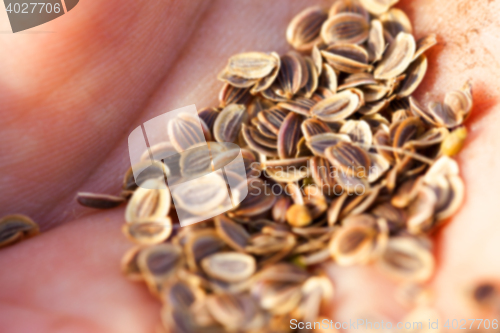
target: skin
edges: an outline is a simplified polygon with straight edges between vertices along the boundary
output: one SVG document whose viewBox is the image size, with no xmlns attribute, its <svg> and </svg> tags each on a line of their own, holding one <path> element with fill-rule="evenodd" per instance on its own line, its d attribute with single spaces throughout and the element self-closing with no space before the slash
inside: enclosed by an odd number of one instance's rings
<svg viewBox="0 0 500 333">
<path fill-rule="evenodd" d="M 103 213 L 79 207 L 73 199 L 78 191 L 119 194 L 122 176 L 129 166 L 127 138 L 132 129 L 155 116 L 186 105 L 196 104 L 198 108 L 217 104 L 218 83 L 214 79 L 232 54 L 249 50 L 286 52 L 288 48 L 283 34 L 292 16 L 313 2 L 304 0 L 246 1 L 167 1 L 151 2 L 127 0 L 96 2 L 82 0 L 74 10 L 54 21 L 20 34 L 0 34 L 2 73 L 0 77 L 0 189 L 0 216 L 13 213 L 27 214 L 41 225 L 43 233 L 37 237 L 0 251 L 0 332 L 18 333 L 25 332 L 153 332 L 159 323 L 159 303 L 149 295 L 144 285 L 127 281 L 120 273 L 119 264 L 122 255 L 131 245 L 119 230 L 123 223 L 124 206 Z M 429 286 L 433 293 L 433 305 L 443 319 L 494 318 L 492 314 L 473 307 L 465 296 L 466 290 L 480 282 L 500 277 L 500 263 L 497 256 L 500 250 L 498 218 L 500 214 L 500 176 L 499 172 L 500 122 L 498 99 L 500 68 L 499 46 L 500 22 L 495 15 L 500 9 L 500 1 L 440 0 L 406 0 L 397 5 L 409 14 L 417 38 L 433 32 L 438 33 L 440 44 L 428 52 L 429 71 L 416 96 L 422 102 L 441 97 L 448 91 L 458 89 L 470 78 L 474 87 L 475 108 L 467 123 L 470 135 L 458 159 L 467 189 L 466 199 L 457 215 L 435 235 L 438 266 Z M 327 269 L 336 286 L 336 293 L 327 316 L 339 321 L 362 318 L 397 322 L 412 309 L 398 305 L 394 296 L 398 284 L 382 275 L 375 267 L 338 267 L 329 265 Z M 0 10 L 0 31 L 10 30 L 6 13 Z"/>
</svg>

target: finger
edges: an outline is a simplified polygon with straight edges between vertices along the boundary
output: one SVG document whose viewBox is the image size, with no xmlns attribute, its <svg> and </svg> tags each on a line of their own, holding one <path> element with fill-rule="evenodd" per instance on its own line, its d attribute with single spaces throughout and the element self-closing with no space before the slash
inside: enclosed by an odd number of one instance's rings
<svg viewBox="0 0 500 333">
<path fill-rule="evenodd" d="M 0 185 L 3 194 L 0 198 L 0 215 L 18 212 L 28 214 L 44 225 L 61 221 L 64 212 L 71 211 L 67 206 L 79 186 L 108 155 L 117 142 L 126 139 L 128 127 L 148 101 L 149 97 L 175 61 L 196 25 L 192 23 L 202 14 L 206 2 L 198 1 L 153 2 L 113 1 L 99 4 L 82 0 L 75 9 L 58 19 L 24 33 L 0 35 L 0 47 L 5 51 L 0 56 L 4 68 L 0 77 L 0 109 L 2 141 L 0 152 Z M 7 15 L 2 13 L 2 27 L 7 25 Z M 41 29 L 53 33 L 29 33 Z M 50 214 L 57 204 L 56 210 Z"/>
</svg>

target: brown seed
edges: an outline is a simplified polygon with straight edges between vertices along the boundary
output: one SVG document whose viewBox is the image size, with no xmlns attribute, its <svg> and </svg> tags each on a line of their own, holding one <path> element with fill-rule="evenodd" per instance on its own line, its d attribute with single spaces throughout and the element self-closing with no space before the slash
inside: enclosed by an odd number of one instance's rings
<svg viewBox="0 0 500 333">
<path fill-rule="evenodd" d="M 242 77 L 246 79 L 258 79 L 262 78 L 271 73 L 277 64 L 276 58 L 274 56 L 260 52 L 249 52 L 247 53 L 243 53 L 233 56 L 230 58 L 227 66 L 227 70 L 230 74 L 235 75 Z"/>
<path fill-rule="evenodd" d="M 376 230 L 370 226 L 358 225 L 352 225 L 341 228 L 334 236 L 329 244 L 330 254 L 337 264 L 343 266 L 348 266 L 356 264 L 367 264 L 372 258 L 372 254 L 375 246 L 376 234 Z"/>
<path fill-rule="evenodd" d="M 297 152 L 297 145 L 302 136 L 301 128 L 300 128 L 303 117 L 298 114 L 294 113 L 289 113 L 285 118 L 280 128 L 278 135 L 278 154 L 281 159 L 294 158 Z"/>
<path fill-rule="evenodd" d="M 397 8 L 391 8 L 390 10 L 380 16 L 381 21 L 385 30 L 394 38 L 401 32 L 412 34 L 412 26 L 410 21 L 406 15 L 403 11 Z"/>
<path fill-rule="evenodd" d="M 248 180 L 248 186 L 249 192 L 245 199 L 241 202 L 236 210 L 231 213 L 237 216 L 255 216 L 263 213 L 271 209 L 275 202 L 276 202 L 276 198 L 269 187 L 267 181 L 265 184 L 261 179 L 255 178 Z"/>
<path fill-rule="evenodd" d="M 220 107 L 223 108 L 231 104 L 247 104 L 251 96 L 249 93 L 250 88 L 238 88 L 229 84 L 230 83 L 225 83 L 220 91 L 219 96 Z M 219 110 L 215 108 L 204 108 L 199 111 L 198 114 L 202 120 L 204 120 L 211 131 L 214 123 L 217 117 Z"/>
<path fill-rule="evenodd" d="M 5 216 L 0 219 L 0 248 L 8 246 L 23 240 L 34 236 L 40 233 L 39 227 L 33 220 L 28 217 L 24 215 L 18 214 Z"/>
<path fill-rule="evenodd" d="M 385 49 L 386 45 L 384 37 L 384 29 L 380 20 L 372 20 L 368 39 L 368 46 L 369 58 L 370 62 L 375 62 L 381 60 Z"/>
<path fill-rule="evenodd" d="M 240 225 L 223 215 L 219 215 L 219 216 L 215 218 L 215 224 L 218 235 L 232 248 L 237 251 L 242 252 L 247 244 L 250 236 L 243 226 Z"/>
<path fill-rule="evenodd" d="M 435 262 L 431 252 L 419 239 L 411 237 L 391 237 L 388 242 L 387 249 L 378 263 L 379 267 L 388 275 L 398 280 L 418 282 L 424 282 L 428 280 L 434 272 Z"/>
<path fill-rule="evenodd" d="M 280 88 L 276 93 L 286 99 L 291 99 L 300 89 L 302 85 L 303 79 L 303 70 L 301 64 L 301 62 L 297 56 L 291 53 L 289 53 L 281 57 L 281 67 L 277 78 L 277 82 Z"/>
<path fill-rule="evenodd" d="M 429 231 L 432 226 L 434 222 L 434 213 L 435 207 L 437 203 L 437 199 L 436 195 L 432 189 L 426 186 L 422 186 L 417 194 L 415 198 L 408 208 L 408 215 L 407 228 L 409 232 L 413 234 L 417 234 Z"/>
<path fill-rule="evenodd" d="M 125 216 L 125 220 L 130 223 L 146 219 L 165 218 L 170 210 L 171 199 L 170 192 L 165 186 L 164 179 L 150 179 L 143 183 L 143 187 L 137 189 L 134 193 L 126 208 Z"/>
<path fill-rule="evenodd" d="M 277 200 L 275 205 L 273 206 L 272 211 L 273 220 L 280 223 L 285 223 L 286 221 L 286 213 L 288 209 L 292 204 L 291 200 L 288 197 L 284 196 L 285 197 L 281 197 Z"/>
<path fill-rule="evenodd" d="M 185 246 L 185 255 L 189 269 L 192 271 L 197 271 L 199 262 L 204 258 L 221 250 L 225 247 L 225 243 L 218 235 L 213 229 L 202 229 L 193 232 L 189 234 Z"/>
<path fill-rule="evenodd" d="M 294 204 L 287 210 L 286 215 L 286 219 L 289 224 L 294 227 L 304 227 L 309 225 L 313 220 L 308 208 L 303 205 Z"/>
<path fill-rule="evenodd" d="M 408 97 L 416 90 L 422 81 L 426 73 L 428 64 L 427 63 L 427 58 L 424 56 L 422 56 L 413 61 L 413 63 L 409 67 L 406 72 L 406 76 L 401 85 L 397 94 L 398 98 Z"/>
<path fill-rule="evenodd" d="M 158 286 L 163 284 L 174 275 L 176 271 L 183 264 L 181 248 L 172 244 L 162 243 L 164 244 L 159 244 L 148 247 L 140 251 L 137 257 L 137 264 L 140 270 L 151 289 L 154 291 Z"/>
<path fill-rule="evenodd" d="M 324 88 L 329 92 L 330 92 L 329 96 L 323 96 L 325 97 L 320 99 L 322 99 L 333 96 L 337 90 L 338 81 L 336 72 L 335 71 L 332 66 L 326 63 L 325 63 L 323 64 L 322 65 L 322 69 L 321 74 L 319 78 L 319 86 L 321 86 L 317 89 L 320 90 L 320 88 Z"/>
<path fill-rule="evenodd" d="M 289 44 L 299 51 L 310 51 L 315 43 L 318 42 L 322 24 L 328 17 L 328 15 L 322 8 L 315 6 L 305 9 L 294 17 L 288 26 L 286 33 L 286 37 Z"/>
<path fill-rule="evenodd" d="M 170 141 L 178 152 L 182 152 L 198 144 L 207 142 L 205 140 L 204 134 L 201 128 L 199 120 L 195 117 L 189 114 L 178 114 L 174 119 L 170 120 L 167 126 L 167 130 Z"/>
<path fill-rule="evenodd" d="M 309 157 L 302 157 L 298 158 L 286 159 L 270 161 L 266 162 L 265 167 L 266 173 L 272 178 L 278 182 L 289 183 L 298 181 L 308 176 L 309 175 L 309 171 L 308 167 Z"/>
<path fill-rule="evenodd" d="M 256 137 L 260 135 L 258 131 L 253 128 L 243 124 L 242 127 L 242 134 L 245 141 L 251 149 L 261 154 L 268 156 L 278 156 L 277 150 L 273 148 L 269 148 L 267 145 L 262 145 Z"/>
<path fill-rule="evenodd" d="M 311 99 L 305 98 L 296 98 L 295 100 L 291 100 L 286 102 L 282 102 L 278 103 L 278 107 L 286 110 L 294 112 L 301 115 L 308 116 L 309 116 L 309 112 L 310 110 L 317 102 Z"/>
<path fill-rule="evenodd" d="M 84 192 L 79 192 L 77 195 L 77 201 L 83 206 L 90 207 L 88 208 L 107 209 L 114 208 L 125 202 L 125 198 L 109 195 Z"/>
<path fill-rule="evenodd" d="M 326 122 L 332 122 L 345 119 L 358 110 L 364 102 L 360 97 L 363 94 L 355 89 L 350 89 L 338 93 L 333 96 L 318 103 L 311 109 L 311 114 L 316 117 Z"/>
<path fill-rule="evenodd" d="M 364 178 L 368 176 L 368 172 L 371 162 L 370 158 L 367 152 L 361 148 L 348 142 L 339 142 L 338 144 L 325 150 L 325 156 L 333 166 L 337 167 L 342 172 L 349 176 L 360 178 Z"/>
<path fill-rule="evenodd" d="M 372 66 L 368 64 L 368 53 L 364 48 L 354 44 L 349 44 L 337 43 L 321 51 L 322 54 L 328 63 L 335 69 L 342 72 L 351 73 L 356 73 L 368 71 L 372 70 Z"/>
<path fill-rule="evenodd" d="M 321 36 L 324 42 L 328 44 L 337 43 L 343 43 L 360 44 L 367 40 L 369 33 L 370 26 L 365 17 L 361 15 L 352 13 L 340 13 L 328 19 L 323 25 L 321 31 Z"/>
<path fill-rule="evenodd" d="M 258 82 L 258 79 L 249 79 L 233 74 L 230 73 L 227 68 L 220 73 L 219 74 L 217 78 L 220 80 L 237 88 L 243 89 L 252 87 L 253 86 Z"/>
<path fill-rule="evenodd" d="M 281 126 L 284 120 L 288 113 L 286 110 L 279 107 L 274 107 L 260 112 L 259 111 L 258 118 L 260 123 L 266 127 L 270 131 L 276 135 L 278 135 Z"/>
<path fill-rule="evenodd" d="M 234 252 L 225 252 L 221 253 L 215 253 L 206 257 L 201 262 L 202 269 L 211 277 L 226 282 L 237 282 L 242 281 L 250 277 L 256 271 L 256 264 L 255 259 L 251 256 L 246 254 Z"/>
<path fill-rule="evenodd" d="M 236 295 L 228 294 L 222 294 L 220 295 L 212 295 L 207 298 L 207 308 L 210 314 L 222 325 L 229 331 L 233 331 L 237 329 L 251 329 L 253 322 L 260 315 L 258 306 L 253 298 L 247 294 Z"/>
<path fill-rule="evenodd" d="M 236 139 L 241 127 L 245 114 L 245 108 L 243 105 L 231 104 L 223 109 L 215 121 L 213 131 L 215 139 L 219 142 L 234 142 Z"/>
<path fill-rule="evenodd" d="M 306 69 L 308 73 L 307 78 L 308 76 L 308 79 L 305 86 L 303 87 L 304 95 L 307 98 L 311 98 L 314 93 L 318 87 L 319 83 L 319 74 L 317 69 L 312 58 L 310 57 L 305 57 Z"/>
<path fill-rule="evenodd" d="M 277 77 L 281 67 L 281 62 L 280 58 L 278 54 L 274 52 L 270 53 L 276 60 L 276 66 L 270 74 L 264 77 L 257 82 L 251 90 L 252 95 L 253 94 L 257 94 L 259 92 L 264 91 L 269 88 L 271 87 L 271 86 L 275 81 Z"/>
<path fill-rule="evenodd" d="M 331 133 L 332 131 L 328 125 L 320 120 L 318 119 L 306 119 L 301 125 L 301 129 L 303 134 L 306 139 L 306 140 L 310 140 L 313 136 L 320 134 L 327 133 Z"/>
<path fill-rule="evenodd" d="M 194 215 L 201 216 L 214 213 L 224 209 L 225 206 L 230 205 L 226 183 L 220 173 L 210 173 L 193 181 L 189 181 L 174 189 L 172 193 L 172 196 L 177 209 L 181 208 L 189 212 Z"/>
<path fill-rule="evenodd" d="M 122 228 L 122 230 L 127 237 L 132 241 L 138 244 L 146 245 L 157 244 L 163 242 L 168 239 L 172 232 L 172 221 L 168 216 L 163 218 L 157 218 L 148 220 L 144 220 L 125 224 Z"/>
<path fill-rule="evenodd" d="M 383 58 L 375 70 L 374 75 L 376 79 L 391 79 L 403 73 L 411 63 L 415 53 L 416 45 L 414 38 L 411 34 L 401 32 L 390 45 Z"/>
<path fill-rule="evenodd" d="M 311 151 L 316 155 L 321 157 L 325 157 L 325 150 L 330 147 L 334 146 L 340 142 L 350 142 L 351 140 L 348 135 L 343 134 L 327 133 L 318 134 L 313 136 L 307 141 L 307 145 Z"/>
</svg>

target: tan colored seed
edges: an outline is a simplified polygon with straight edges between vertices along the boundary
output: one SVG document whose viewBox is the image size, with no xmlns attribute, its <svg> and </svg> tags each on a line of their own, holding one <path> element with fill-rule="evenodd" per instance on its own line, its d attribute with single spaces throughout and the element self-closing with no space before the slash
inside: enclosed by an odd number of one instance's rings
<svg viewBox="0 0 500 333">
<path fill-rule="evenodd" d="M 234 252 L 226 252 L 222 253 L 215 253 L 205 258 L 201 261 L 201 265 L 204 271 L 210 276 L 221 281 L 228 282 L 237 282 L 242 281 L 250 277 L 256 271 L 256 264 L 255 259 L 251 256 L 246 254 Z"/>
<path fill-rule="evenodd" d="M 18 214 L 5 216 L 0 219 L 0 248 L 8 246 L 23 240 L 34 236 L 40 233 L 39 226 L 30 218 L 24 215 Z"/>
<path fill-rule="evenodd" d="M 385 53 L 383 58 L 375 70 L 374 75 L 376 79 L 391 79 L 403 73 L 411 63 L 415 53 L 416 45 L 414 38 L 411 34 L 400 32 Z"/>
<path fill-rule="evenodd" d="M 166 217 L 170 209 L 171 200 L 170 191 L 166 188 L 164 179 L 150 179 L 143 183 L 143 187 L 137 189 L 134 193 L 126 208 L 125 216 L 125 220 L 130 223 L 146 219 L 162 218 Z"/>
<path fill-rule="evenodd" d="M 228 62 L 227 69 L 228 73 L 239 76 L 246 79 L 258 79 L 262 78 L 271 73 L 274 68 L 276 67 L 277 63 L 276 59 L 271 55 L 265 53 L 259 52 L 250 52 L 246 53 L 242 53 L 231 57 Z"/>
<path fill-rule="evenodd" d="M 345 43 L 360 44 L 367 40 L 369 33 L 370 26 L 365 17 L 361 15 L 352 13 L 341 13 L 329 18 L 322 26 L 321 36 L 326 44 L 337 43 Z"/>
<path fill-rule="evenodd" d="M 311 50 L 314 44 L 318 41 L 322 24 L 327 19 L 328 15 L 321 7 L 313 6 L 305 9 L 292 19 L 286 31 L 286 37 L 289 44 L 299 51 L 306 51 Z"/>
</svg>

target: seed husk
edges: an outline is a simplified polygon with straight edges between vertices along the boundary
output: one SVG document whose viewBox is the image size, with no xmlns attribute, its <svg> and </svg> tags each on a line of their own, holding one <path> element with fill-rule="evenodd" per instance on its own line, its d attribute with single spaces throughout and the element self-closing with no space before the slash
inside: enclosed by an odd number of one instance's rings
<svg viewBox="0 0 500 333">
<path fill-rule="evenodd" d="M 224 252 L 222 253 L 216 253 L 204 258 L 201 262 L 201 266 L 206 273 L 213 278 L 226 282 L 240 282 L 252 276 L 256 269 L 256 263 L 254 257 L 246 254 L 234 252 Z"/>
<path fill-rule="evenodd" d="M 241 127 L 245 114 L 245 108 L 243 105 L 231 104 L 223 109 L 220 113 L 215 121 L 213 130 L 215 139 L 219 142 L 234 142 L 236 139 Z"/>
<path fill-rule="evenodd" d="M 423 37 L 417 41 L 417 45 L 415 55 L 413 60 L 415 60 L 422 55 L 429 49 L 434 46 L 438 43 L 437 38 L 435 34 L 430 34 L 430 35 Z"/>
<path fill-rule="evenodd" d="M 352 142 L 359 144 L 363 148 L 367 150 L 369 149 L 372 143 L 372 132 L 370 127 L 367 122 L 362 120 L 358 121 L 354 120 L 349 120 L 342 126 L 339 132 L 341 134 L 345 134 L 349 136 Z"/>
<path fill-rule="evenodd" d="M 387 31 L 391 36 L 395 37 L 401 32 L 411 34 L 413 29 L 410 21 L 406 15 L 403 11 L 397 8 L 391 8 L 390 10 L 380 16 L 380 19 L 384 27 L 385 31 Z"/>
<path fill-rule="evenodd" d="M 277 79 L 277 83 L 279 84 L 279 88 L 276 90 L 276 94 L 286 99 L 284 100 L 290 99 L 299 91 L 302 86 L 303 78 L 303 71 L 300 59 L 294 53 L 289 53 L 281 57 L 281 67 Z"/>
<path fill-rule="evenodd" d="M 332 122 L 345 119 L 354 113 L 363 105 L 364 101 L 359 97 L 363 94 L 355 89 L 350 89 L 338 93 L 333 96 L 318 103 L 311 109 L 311 114 L 315 117 L 326 122 Z"/>
<path fill-rule="evenodd" d="M 145 245 L 157 244 L 163 242 L 168 239 L 172 232 L 172 221 L 168 216 L 163 218 L 157 218 L 149 220 L 144 220 L 126 224 L 122 228 L 122 230 L 127 237 L 132 241 L 138 244 Z"/>
<path fill-rule="evenodd" d="M 413 35 L 402 32 L 401 31 L 390 45 L 383 58 L 377 67 L 374 71 L 374 75 L 376 79 L 391 79 L 403 73 L 408 67 L 412 61 L 416 50 L 416 44 Z"/>
<path fill-rule="evenodd" d="M 289 44 L 299 51 L 310 51 L 315 43 L 319 41 L 321 28 L 328 15 L 322 8 L 315 6 L 305 9 L 292 19 L 286 31 L 286 38 Z"/>
<path fill-rule="evenodd" d="M 258 81 L 257 82 L 253 87 L 250 92 L 255 95 L 259 92 L 265 91 L 266 90 L 271 87 L 271 86 L 275 81 L 277 77 L 281 67 L 281 60 L 278 54 L 274 52 L 270 53 L 276 60 L 276 66 L 270 74 L 264 77 Z"/>
<path fill-rule="evenodd" d="M 155 245 L 145 248 L 140 251 L 137 257 L 137 264 L 144 278 L 152 289 L 155 290 L 157 286 L 165 283 L 172 277 L 173 277 L 176 271 L 182 264 L 182 251 L 180 247 L 171 244 L 164 243 Z"/>
<path fill-rule="evenodd" d="M 356 73 L 368 71 L 372 70 L 372 66 L 368 64 L 368 52 L 364 48 L 354 44 L 345 44 L 337 43 L 321 51 L 322 55 L 331 66 L 338 71 L 349 73 Z"/>
<path fill-rule="evenodd" d="M 32 219 L 27 216 L 19 214 L 4 216 L 0 221 L 0 248 L 2 248 L 31 237 L 35 236 L 40 233 L 39 227 Z"/>
<path fill-rule="evenodd" d="M 304 136 L 306 140 L 310 140 L 313 136 L 324 133 L 331 133 L 332 131 L 330 127 L 325 123 L 318 119 L 306 119 L 301 125 L 301 129 Z"/>
<path fill-rule="evenodd" d="M 271 73 L 273 69 L 277 66 L 276 58 L 272 55 L 260 52 L 249 52 L 247 53 L 242 53 L 231 57 L 226 68 L 228 73 L 232 75 L 236 75 L 246 79 L 260 79 Z"/>
<path fill-rule="evenodd" d="M 103 194 L 99 194 L 86 192 L 79 192 L 77 195 L 77 201 L 82 205 L 90 208 L 103 209 L 109 209 L 117 207 L 125 202 L 125 198 L 119 196 L 115 196 Z"/>
<path fill-rule="evenodd" d="M 367 40 L 370 27 L 368 22 L 364 16 L 352 13 L 340 13 L 329 18 L 323 25 L 321 31 L 321 36 L 324 42 L 328 44 L 337 43 L 345 43 L 360 44 Z"/>
<path fill-rule="evenodd" d="M 125 220 L 130 223 L 146 219 L 165 218 L 170 210 L 171 199 L 170 192 L 167 188 L 165 188 L 165 180 L 161 178 L 159 179 L 150 179 L 143 183 L 145 187 L 138 188 L 134 193 L 127 206 L 125 214 Z"/>
<path fill-rule="evenodd" d="M 431 277 L 434 271 L 435 263 L 434 259 L 430 251 L 419 239 L 410 237 L 392 237 L 388 242 L 386 251 L 378 262 L 380 268 L 389 276 L 397 280 L 417 282 L 425 282 Z"/>
<path fill-rule="evenodd" d="M 299 114 L 293 113 L 289 113 L 285 118 L 280 128 L 278 135 L 278 154 L 281 159 L 294 158 L 297 152 L 297 145 L 301 138 L 302 134 L 300 126 L 303 119 Z"/>
<path fill-rule="evenodd" d="M 349 176 L 360 178 L 364 178 L 368 176 L 368 172 L 371 162 L 370 158 L 367 152 L 358 146 L 348 142 L 338 142 L 336 145 L 325 150 L 325 156 L 333 166 L 337 167 L 342 172 Z"/>
<path fill-rule="evenodd" d="M 316 101 L 306 98 L 297 98 L 297 99 L 290 101 L 278 103 L 278 107 L 279 107 L 286 110 L 294 112 L 301 115 L 308 116 L 309 116 L 309 112 L 312 107 L 316 104 Z"/>
<path fill-rule="evenodd" d="M 325 88 L 325 92 L 331 93 L 327 96 L 322 96 L 325 98 L 321 98 L 321 100 L 325 99 L 327 97 L 331 97 L 337 91 L 338 87 L 338 80 L 337 75 L 334 70 L 332 66 L 326 63 L 322 64 L 322 69 L 321 74 L 319 78 L 319 82 L 320 88 Z M 321 91 L 319 88 L 317 89 Z"/>
<path fill-rule="evenodd" d="M 381 60 L 385 49 L 386 45 L 384 37 L 384 29 L 380 20 L 372 20 L 368 39 L 368 44 L 369 58 L 370 62 L 375 62 Z"/>
<path fill-rule="evenodd" d="M 230 247 L 237 251 L 242 252 L 248 243 L 250 236 L 243 226 L 240 225 L 233 221 L 229 218 L 223 215 L 221 215 L 215 218 L 215 224 L 217 232 L 220 238 L 224 240 Z"/>
<path fill-rule="evenodd" d="M 422 81 L 426 73 L 428 64 L 426 57 L 422 55 L 418 59 L 414 60 L 407 70 L 405 79 L 402 82 L 397 95 L 400 98 L 408 97 L 416 90 Z"/>
<path fill-rule="evenodd" d="M 198 119 L 191 115 L 182 113 L 178 115 L 174 118 L 170 120 L 167 126 L 167 130 L 170 141 L 174 147 L 179 153 L 184 151 L 192 147 L 201 143 L 205 143 L 205 138 L 203 132 L 200 127 L 200 123 Z"/>
<path fill-rule="evenodd" d="M 313 136 L 307 141 L 307 145 L 312 152 L 316 155 L 321 157 L 325 157 L 325 150 L 330 147 L 335 145 L 340 142 L 350 142 L 351 140 L 349 136 L 344 134 L 328 133 L 324 133 L 322 134 L 318 134 Z"/>
</svg>

